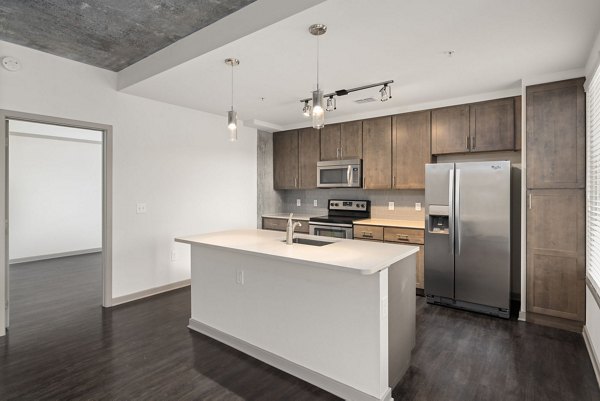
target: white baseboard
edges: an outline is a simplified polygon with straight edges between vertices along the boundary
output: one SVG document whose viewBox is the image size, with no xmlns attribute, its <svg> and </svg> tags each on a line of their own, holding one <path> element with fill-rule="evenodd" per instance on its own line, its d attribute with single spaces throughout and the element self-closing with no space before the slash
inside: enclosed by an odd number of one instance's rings
<svg viewBox="0 0 600 401">
<path fill-rule="evenodd" d="M 266 363 L 288 373 L 325 390 L 346 400 L 359 401 L 393 401 L 390 387 L 387 391 L 381 398 L 375 397 L 309 369 L 254 345 L 193 319 L 190 318 L 188 328 L 210 337 L 240 351 Z"/>
<path fill-rule="evenodd" d="M 64 257 L 82 255 L 94 253 L 102 252 L 102 248 L 94 248 L 90 249 L 81 250 L 65 252 L 50 254 L 42 255 L 27 257 L 12 259 L 9 260 L 9 264 L 15 264 L 31 262 L 46 260 Z"/>
<path fill-rule="evenodd" d="M 184 280 L 145 290 L 113 298 L 111 306 L 115 306 L 130 302 L 144 298 L 170 291 L 188 286 L 191 284 L 191 280 L 189 279 Z"/>
<path fill-rule="evenodd" d="M 599 361 L 593 347 L 587 330 L 587 326 L 584 325 L 582 333 L 583 335 L 584 341 L 590 357 L 594 370 L 598 384 L 600 385 L 600 366 Z"/>
</svg>

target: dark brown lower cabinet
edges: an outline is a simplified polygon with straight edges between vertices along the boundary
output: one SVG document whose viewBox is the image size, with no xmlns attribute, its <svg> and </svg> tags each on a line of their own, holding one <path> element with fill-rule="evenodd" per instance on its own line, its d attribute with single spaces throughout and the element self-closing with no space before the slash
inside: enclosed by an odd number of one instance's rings
<svg viewBox="0 0 600 401">
<path fill-rule="evenodd" d="M 580 332 L 585 319 L 585 189 L 541 189 L 528 191 L 527 228 L 527 321 Z"/>
<path fill-rule="evenodd" d="M 387 227 L 368 225 L 358 225 L 354 224 L 353 229 L 354 234 L 353 237 L 356 240 L 361 240 L 412 245 L 420 247 L 417 255 L 416 268 L 416 287 L 419 291 L 424 289 L 424 231 L 420 229 L 416 229 L 396 227 Z"/>
</svg>

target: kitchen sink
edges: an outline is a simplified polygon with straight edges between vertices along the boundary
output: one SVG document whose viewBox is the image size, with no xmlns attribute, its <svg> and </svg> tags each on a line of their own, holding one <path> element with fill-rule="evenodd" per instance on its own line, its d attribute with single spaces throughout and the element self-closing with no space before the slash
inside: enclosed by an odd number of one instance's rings
<svg viewBox="0 0 600 401">
<path fill-rule="evenodd" d="M 330 244 L 334 243 L 333 242 L 327 241 L 322 241 L 304 238 L 294 238 L 293 241 L 294 244 L 300 244 L 314 246 L 324 246 Z M 287 242 L 284 239 L 283 242 Z"/>
</svg>

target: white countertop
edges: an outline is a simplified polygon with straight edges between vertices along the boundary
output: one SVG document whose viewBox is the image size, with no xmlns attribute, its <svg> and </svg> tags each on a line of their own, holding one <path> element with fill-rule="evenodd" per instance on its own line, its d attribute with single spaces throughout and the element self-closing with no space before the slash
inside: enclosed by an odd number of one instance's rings
<svg viewBox="0 0 600 401">
<path fill-rule="evenodd" d="M 296 220 L 300 220 L 307 221 L 312 217 L 322 216 L 324 214 L 316 214 L 298 213 L 294 213 L 293 215 L 293 219 Z M 267 218 L 288 219 L 290 213 L 265 213 L 267 214 L 262 214 L 261 218 L 262 217 Z"/>
<path fill-rule="evenodd" d="M 415 246 L 345 239 L 336 239 L 327 237 L 295 234 L 295 238 L 308 238 L 316 240 L 332 242 L 331 244 L 323 246 L 315 246 L 299 244 L 288 245 L 284 242 L 285 238 L 285 233 L 270 230 L 248 229 L 241 229 L 178 238 L 174 241 L 194 245 L 224 248 L 237 252 L 262 255 L 269 257 L 297 261 L 304 264 L 339 270 L 350 270 L 366 275 L 375 273 L 388 267 L 392 264 L 418 252 L 419 248 Z"/>
<path fill-rule="evenodd" d="M 365 225 L 379 226 L 390 227 L 407 228 L 418 229 L 425 229 L 425 222 L 422 220 L 415 221 L 413 220 L 407 220 L 385 219 L 375 219 L 371 219 L 355 220 L 352 224 Z"/>
</svg>

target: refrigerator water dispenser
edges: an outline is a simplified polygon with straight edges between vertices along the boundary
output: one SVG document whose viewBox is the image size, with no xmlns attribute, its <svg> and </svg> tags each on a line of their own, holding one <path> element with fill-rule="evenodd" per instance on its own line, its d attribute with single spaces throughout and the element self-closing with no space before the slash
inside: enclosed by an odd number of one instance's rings
<svg viewBox="0 0 600 401">
<path fill-rule="evenodd" d="M 449 234 L 449 206 L 433 205 L 429 205 L 429 214 L 428 229 L 429 233 L 440 234 Z"/>
</svg>

